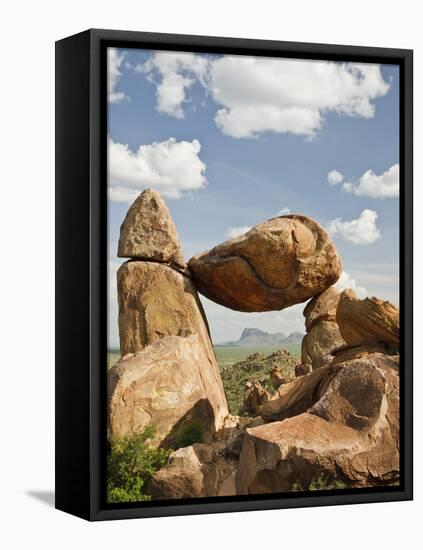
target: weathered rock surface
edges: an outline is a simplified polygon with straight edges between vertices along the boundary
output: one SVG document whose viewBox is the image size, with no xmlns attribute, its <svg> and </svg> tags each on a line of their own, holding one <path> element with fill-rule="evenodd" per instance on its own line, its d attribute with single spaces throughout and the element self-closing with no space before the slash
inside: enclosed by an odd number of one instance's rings
<svg viewBox="0 0 423 550">
<path fill-rule="evenodd" d="M 340 295 L 334 287 L 331 287 L 314 298 L 307 304 L 303 312 L 307 333 L 302 340 L 301 355 L 301 362 L 305 365 L 310 365 L 313 369 L 317 369 L 329 363 L 333 360 L 333 351 L 339 347 L 345 345 L 336 321 L 336 313 Z"/>
<path fill-rule="evenodd" d="M 227 241 L 204 253 L 194 256 L 188 263 L 199 291 L 213 301 L 235 310 L 244 311 L 262 311 L 279 310 L 304 301 L 319 294 L 336 282 L 341 273 L 341 262 L 337 251 L 326 233 L 317 222 L 304 216 L 290 215 L 272 219 L 257 225 L 244 235 Z"/>
<path fill-rule="evenodd" d="M 119 436 L 140 430 L 151 424 L 156 428 L 156 434 L 152 444 L 176 448 L 182 431 L 193 426 L 200 430 L 205 440 L 209 439 L 222 425 L 228 411 L 220 378 L 199 334 L 192 334 L 185 336 L 165 336 L 161 339 L 156 340 L 140 352 L 122 358 L 108 373 L 108 422 L 111 436 Z"/>
<path fill-rule="evenodd" d="M 129 209 L 120 229 L 120 237 L 118 247 L 118 256 L 125 258 L 137 258 L 175 264 L 184 268 L 186 265 L 181 252 L 179 238 L 176 228 L 165 203 L 158 192 L 152 189 L 147 189 L 140 194 Z"/>
<path fill-rule="evenodd" d="M 296 365 L 295 370 L 295 377 L 299 377 L 310 373 L 312 370 L 312 368 L 310 364 L 304 364 L 300 363 Z"/>
<path fill-rule="evenodd" d="M 385 343 L 395 347 L 399 347 L 399 338 L 400 334 L 399 325 L 399 309 L 388 301 L 383 301 L 374 297 L 362 300 L 358 299 L 353 290 L 348 289 L 341 294 L 338 306 L 336 319 L 342 336 L 347 344 L 356 345 L 379 342 Z"/>
<path fill-rule="evenodd" d="M 276 366 L 270 371 L 269 378 L 270 376 L 270 381 L 274 387 L 278 387 L 283 384 L 286 384 L 288 381 L 288 379 L 283 371 L 280 367 Z"/>
<path fill-rule="evenodd" d="M 306 331 L 310 331 L 313 326 L 319 321 L 336 322 L 336 313 L 340 295 L 336 288 L 332 286 L 309 301 L 303 311 L 303 314 L 305 318 Z"/>
<path fill-rule="evenodd" d="M 279 387 L 275 395 L 266 403 L 260 407 L 259 413 L 262 418 L 267 421 L 283 420 L 283 419 L 298 415 L 308 410 L 322 394 L 327 385 L 340 367 L 328 365 L 307 375 L 299 377 L 288 383 Z"/>
<path fill-rule="evenodd" d="M 254 415 L 258 413 L 260 406 L 267 402 L 270 398 L 269 392 L 258 382 L 247 382 L 245 386 L 244 392 L 243 407 L 243 411 L 249 414 Z"/>
<path fill-rule="evenodd" d="M 222 458 L 219 453 L 221 446 L 215 444 L 209 445 L 195 444 L 191 446 L 182 448 L 172 453 L 166 466 L 154 474 L 147 485 L 147 492 L 155 499 L 187 498 L 213 496 L 226 496 L 236 494 L 235 485 L 235 476 L 236 462 L 227 458 Z"/>
<path fill-rule="evenodd" d="M 236 484 L 238 494 L 246 494 L 289 491 L 296 487 L 307 490 L 313 481 L 323 479 L 327 481 L 340 480 L 353 487 L 394 484 L 399 481 L 399 379 L 398 374 L 399 356 L 390 356 L 379 353 L 372 353 L 367 356 L 324 367 L 289 384 L 281 388 L 283 394 L 263 407 L 274 418 L 284 419 L 246 430 L 237 471 Z M 274 406 L 271 412 L 268 408 L 273 402 Z"/>
<path fill-rule="evenodd" d="M 210 356 L 210 361 L 215 362 L 204 312 L 196 290 L 190 278 L 166 265 L 151 262 L 135 261 L 128 261 L 119 268 L 117 276 L 119 311 L 119 324 L 120 346 L 122 356 L 139 351 L 165 336 L 173 335 L 182 336 L 187 336 L 191 334 L 198 334 Z"/>
<path fill-rule="evenodd" d="M 310 365 L 313 370 L 320 368 L 333 360 L 333 351 L 345 344 L 345 343 L 340 333 L 339 328 L 336 322 L 328 321 L 319 321 L 313 325 L 309 332 L 304 336 L 301 347 L 301 362 L 306 365 Z"/>
</svg>

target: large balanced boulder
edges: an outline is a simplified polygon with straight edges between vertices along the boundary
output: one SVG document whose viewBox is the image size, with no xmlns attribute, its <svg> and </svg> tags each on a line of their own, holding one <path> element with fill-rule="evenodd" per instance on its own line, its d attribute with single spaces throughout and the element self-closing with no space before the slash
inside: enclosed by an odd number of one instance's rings
<svg viewBox="0 0 423 550">
<path fill-rule="evenodd" d="M 204 253 L 194 256 L 189 262 L 189 267 L 199 291 L 211 300 L 235 310 L 249 312 L 280 310 L 295 304 L 303 302 L 321 293 L 337 281 L 341 273 L 341 260 L 331 240 L 320 225 L 308 217 L 297 215 L 289 215 L 271 219 L 255 226 L 245 234 L 225 242 Z"/>
<path fill-rule="evenodd" d="M 138 258 L 174 264 L 181 267 L 185 267 L 185 262 L 182 255 L 177 230 L 166 205 L 158 192 L 148 188 L 140 194 L 129 209 L 121 226 L 118 248 L 118 256 L 125 258 Z"/>
<path fill-rule="evenodd" d="M 343 292 L 340 297 L 337 309 L 336 319 L 342 336 L 346 343 L 352 345 L 358 345 L 370 343 L 381 342 L 392 346 L 398 348 L 399 344 L 400 331 L 399 326 L 399 309 L 394 305 L 388 301 L 384 301 L 375 297 L 367 298 L 363 300 L 358 299 L 353 290 L 349 289 Z"/>
<path fill-rule="evenodd" d="M 334 287 L 331 287 L 311 300 L 304 309 L 305 324 L 307 332 L 302 341 L 301 354 L 301 363 L 305 365 L 309 365 L 314 369 L 319 368 L 331 362 L 334 359 L 332 353 L 338 348 L 346 344 L 342 337 L 336 319 L 336 313 L 340 295 Z"/>
<path fill-rule="evenodd" d="M 153 445 L 173 448 L 177 448 L 182 437 L 194 431 L 197 436 L 207 440 L 221 427 L 228 411 L 220 379 L 214 371 L 214 367 L 199 334 L 183 336 L 166 336 L 152 343 L 140 352 L 122 358 L 108 373 L 108 415 L 110 435 L 116 437 L 139 431 L 149 425 L 155 426 Z"/>
<path fill-rule="evenodd" d="M 399 356 L 391 356 L 380 353 L 373 353 L 368 356 L 321 368 L 288 384 L 292 388 L 284 389 L 285 394 L 275 400 L 271 417 L 282 419 L 254 428 L 247 428 L 238 465 L 236 482 L 238 494 L 247 494 L 290 491 L 298 488 L 307 490 L 319 484 L 320 488 L 334 488 L 345 485 L 355 487 L 398 484 L 399 476 L 399 378 L 398 374 Z M 271 401 L 262 408 L 268 411 Z"/>
</svg>

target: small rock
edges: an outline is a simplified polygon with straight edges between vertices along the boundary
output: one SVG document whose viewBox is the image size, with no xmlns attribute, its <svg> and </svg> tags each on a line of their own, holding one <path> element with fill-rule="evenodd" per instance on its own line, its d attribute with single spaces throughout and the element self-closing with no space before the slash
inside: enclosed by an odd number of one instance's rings
<svg viewBox="0 0 423 550">
<path fill-rule="evenodd" d="M 121 226 L 118 248 L 118 256 L 125 258 L 137 258 L 175 264 L 183 268 L 187 267 L 181 252 L 178 233 L 165 203 L 159 193 L 152 189 L 147 189 L 140 194 L 129 209 Z"/>
<path fill-rule="evenodd" d="M 247 382 L 245 386 L 243 406 L 243 410 L 248 413 L 255 415 L 259 410 L 260 406 L 267 402 L 270 398 L 269 392 L 258 382 Z"/>
</svg>

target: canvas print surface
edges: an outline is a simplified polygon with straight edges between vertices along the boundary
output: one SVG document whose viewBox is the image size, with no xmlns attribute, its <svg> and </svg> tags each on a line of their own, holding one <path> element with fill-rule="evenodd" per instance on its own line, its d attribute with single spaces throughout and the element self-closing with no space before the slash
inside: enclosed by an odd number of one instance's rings
<svg viewBox="0 0 423 550">
<path fill-rule="evenodd" d="M 399 66 L 309 60 L 108 48 L 108 237 L 107 498 L 109 503 L 300 492 L 356 490 L 399 484 L 399 429 Z"/>
</svg>

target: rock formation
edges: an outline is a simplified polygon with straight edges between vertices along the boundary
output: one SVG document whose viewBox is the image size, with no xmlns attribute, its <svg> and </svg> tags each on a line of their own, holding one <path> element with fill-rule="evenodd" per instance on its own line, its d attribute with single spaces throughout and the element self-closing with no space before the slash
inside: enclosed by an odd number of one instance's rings
<svg viewBox="0 0 423 550">
<path fill-rule="evenodd" d="M 336 313 L 340 295 L 334 287 L 331 287 L 311 300 L 306 306 L 303 313 L 305 318 L 305 324 L 307 332 L 302 341 L 301 356 L 301 362 L 305 365 L 310 365 L 313 369 L 317 369 L 331 362 L 333 358 L 332 353 L 336 348 L 343 346 L 345 342 L 342 337 L 336 319 Z"/>
<path fill-rule="evenodd" d="M 257 225 L 242 236 L 229 240 L 204 253 L 194 256 L 188 263 L 199 291 L 211 300 L 235 310 L 249 312 L 280 310 L 295 304 L 303 302 L 319 294 L 336 282 L 341 273 L 341 262 L 337 251 L 326 233 L 317 222 L 304 216 L 290 215 L 272 219 Z"/>
<path fill-rule="evenodd" d="M 183 429 L 195 424 L 206 440 L 221 427 L 228 412 L 225 394 L 210 338 L 207 322 L 195 288 L 185 270 L 176 229 L 165 204 L 156 191 L 146 190 L 135 200 L 122 224 L 118 255 L 132 258 L 120 267 L 118 275 L 119 330 L 122 359 L 108 372 L 108 425 L 111 436 L 121 436 L 153 424 L 156 431 L 153 445 L 172 446 Z"/>
<path fill-rule="evenodd" d="M 226 402 L 218 375 L 214 370 L 209 355 L 198 333 L 185 336 L 166 336 L 145 347 L 141 352 L 125 356 L 109 371 L 108 392 L 109 427 L 112 436 L 120 436 L 141 430 L 151 423 L 156 431 L 153 445 L 173 448 L 177 445 L 183 431 L 193 426 L 199 431 L 204 440 L 208 440 L 218 430 L 227 414 Z"/>
<path fill-rule="evenodd" d="M 170 335 L 187 336 L 191 334 L 198 334 L 211 359 L 214 355 L 203 310 L 194 286 L 188 277 L 167 265 L 145 261 L 128 261 L 119 268 L 117 278 L 119 313 L 118 317 L 121 354 L 135 353 L 159 339 Z"/>
<path fill-rule="evenodd" d="M 383 301 L 375 297 L 359 300 L 352 289 L 347 289 L 341 295 L 337 310 L 336 319 L 342 336 L 347 344 L 354 345 L 360 345 L 364 343 L 372 343 L 381 342 L 392 346 L 398 349 L 399 343 L 399 309 L 388 301 Z"/>
<path fill-rule="evenodd" d="M 399 480 L 399 383 L 398 371 L 399 357 L 375 353 L 362 358 L 324 367 L 287 385 L 282 395 L 262 407 L 262 415 L 268 419 L 284 419 L 253 428 L 247 428 L 237 470 L 236 484 L 238 494 L 247 494 L 290 491 L 298 488 L 306 490 L 318 479 L 339 480 L 353 487 L 393 484 Z"/>
<path fill-rule="evenodd" d="M 156 433 L 150 444 L 173 449 L 167 464 L 149 479 L 146 489 L 153 499 L 187 498 L 309 490 L 323 480 L 328 488 L 340 483 L 350 487 L 382 486 L 399 483 L 399 309 L 374 297 L 359 301 L 351 289 L 339 294 L 333 286 L 341 272 L 341 262 L 334 246 L 319 224 L 305 216 L 293 215 L 271 219 L 205 253 L 193 257 L 186 268 L 176 230 L 165 204 L 157 192 L 146 190 L 133 203 L 121 227 L 119 255 L 130 259 L 118 270 L 119 329 L 122 358 L 108 372 L 108 426 L 111 437 L 126 435 L 153 424 Z M 304 310 L 306 333 L 302 343 L 301 364 L 284 349 L 267 356 L 256 353 L 222 371 L 232 410 L 250 414 L 249 418 L 230 415 L 206 320 L 197 292 L 197 288 L 208 298 L 238 311 L 276 311 L 311 299 Z"/>
<path fill-rule="evenodd" d="M 158 192 L 148 188 L 140 194 L 129 209 L 121 226 L 118 248 L 118 256 L 124 258 L 134 258 L 154 260 L 178 265 L 184 269 L 186 265 L 181 252 L 177 230 L 166 205 Z"/>
</svg>

